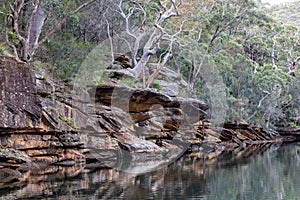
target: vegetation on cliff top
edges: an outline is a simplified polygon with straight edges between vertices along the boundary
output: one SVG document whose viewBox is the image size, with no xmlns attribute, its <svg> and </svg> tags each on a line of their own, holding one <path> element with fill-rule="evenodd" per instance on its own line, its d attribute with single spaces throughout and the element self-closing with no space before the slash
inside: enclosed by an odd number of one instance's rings
<svg viewBox="0 0 300 200">
<path fill-rule="evenodd" d="M 300 45 L 299 20 L 298 13 L 300 1 L 265 8 L 259 1 L 247 0 L 206 0 L 202 1 L 192 0 L 150 0 L 144 1 L 118 0 L 12 0 L 6 1 L 0 0 L 1 36 L 0 53 L 13 55 L 24 61 L 32 63 L 37 60 L 50 64 L 49 70 L 58 78 L 71 80 L 86 56 L 91 50 L 103 41 L 109 41 L 112 48 L 107 53 L 110 57 L 108 65 L 113 63 L 117 52 L 130 57 L 129 71 L 136 77 L 144 77 L 142 86 L 151 86 L 161 68 L 168 67 L 176 71 L 187 83 L 186 89 L 188 96 L 196 96 L 210 102 L 209 89 L 204 76 L 205 69 L 213 65 L 222 77 L 225 85 L 228 107 L 227 120 L 241 120 L 264 126 L 271 129 L 280 126 L 298 126 L 299 116 L 299 77 Z M 142 69 L 150 63 L 157 63 L 159 67 L 155 72 L 146 77 Z M 114 42 L 123 39 L 123 46 L 128 46 L 126 51 Z"/>
</svg>

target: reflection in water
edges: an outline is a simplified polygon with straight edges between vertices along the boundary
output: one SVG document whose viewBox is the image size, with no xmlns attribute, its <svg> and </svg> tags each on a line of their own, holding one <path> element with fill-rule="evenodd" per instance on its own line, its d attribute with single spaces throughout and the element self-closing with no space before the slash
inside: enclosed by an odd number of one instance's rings
<svg viewBox="0 0 300 200">
<path fill-rule="evenodd" d="M 288 145 L 276 146 L 270 146 L 264 145 L 224 151 L 219 155 L 211 159 L 204 157 L 200 154 L 187 154 L 171 165 L 162 169 L 152 172 L 140 175 L 129 174 L 112 169 L 101 169 L 85 168 L 81 166 L 66 169 L 61 167 L 52 168 L 49 172 L 40 176 L 38 172 L 31 172 L 24 177 L 25 182 L 15 182 L 8 184 L 0 184 L 0 199 L 26 199 L 30 198 L 35 199 L 212 199 L 216 200 L 243 199 L 251 199 L 255 200 L 260 199 L 296 199 L 300 197 L 300 179 L 296 176 L 300 174 L 300 146 L 293 144 Z"/>
</svg>

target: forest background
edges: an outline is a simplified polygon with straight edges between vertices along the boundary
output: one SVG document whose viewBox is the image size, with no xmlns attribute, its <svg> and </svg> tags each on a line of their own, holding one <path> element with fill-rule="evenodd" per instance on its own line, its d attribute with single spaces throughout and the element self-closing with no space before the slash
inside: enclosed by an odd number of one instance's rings
<svg viewBox="0 0 300 200">
<path fill-rule="evenodd" d="M 131 73 L 136 80 L 141 80 L 143 66 L 156 62 L 158 66 L 173 69 L 186 83 L 184 90 L 188 96 L 205 100 L 209 105 L 213 101 L 208 94 L 211 89 L 206 83 L 201 70 L 213 65 L 222 79 L 225 87 L 226 99 L 227 121 L 245 122 L 264 127 L 271 131 L 276 131 L 277 127 L 298 128 L 300 124 L 300 78 L 299 66 L 300 58 L 300 18 L 298 14 L 300 10 L 300 1 L 285 3 L 272 6 L 259 0 L 163 0 L 30 0 L 0 0 L 0 55 L 12 56 L 21 61 L 29 63 L 34 69 L 45 68 L 55 77 L 67 82 L 71 82 L 89 52 L 104 41 L 109 41 L 112 47 L 107 53 L 111 55 L 110 62 L 114 63 L 117 54 L 125 55 L 130 58 Z M 142 85 L 131 84 L 135 87 L 150 87 L 154 85 L 156 75 L 152 74 Z M 128 45 L 128 51 L 124 52 L 114 44 L 115 37 L 124 40 L 124 45 Z M 100 78 L 95 71 L 93 79 L 95 83 L 99 83 Z"/>
</svg>

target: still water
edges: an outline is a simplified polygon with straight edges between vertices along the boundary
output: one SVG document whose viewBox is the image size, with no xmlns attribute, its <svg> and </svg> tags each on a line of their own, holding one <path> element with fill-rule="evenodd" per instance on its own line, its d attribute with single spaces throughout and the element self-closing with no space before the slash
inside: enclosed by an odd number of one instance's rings
<svg viewBox="0 0 300 200">
<path fill-rule="evenodd" d="M 48 169 L 47 173 L 30 173 L 24 182 L 14 182 L 8 185 L 2 185 L 0 191 L 0 199 L 185 199 L 240 200 L 248 200 L 300 199 L 300 145 L 296 144 L 289 144 L 287 145 L 265 145 L 232 150 L 224 152 L 218 156 L 211 159 L 205 159 L 199 154 L 187 154 L 169 166 L 149 173 L 138 175 L 130 174 L 112 169 L 87 168 L 81 166 L 70 168 L 62 168 Z"/>
</svg>

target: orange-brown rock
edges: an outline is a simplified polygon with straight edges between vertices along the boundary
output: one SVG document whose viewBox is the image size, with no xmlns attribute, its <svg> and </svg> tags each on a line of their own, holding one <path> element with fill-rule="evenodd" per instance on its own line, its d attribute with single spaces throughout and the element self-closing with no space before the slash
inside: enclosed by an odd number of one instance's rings
<svg viewBox="0 0 300 200">
<path fill-rule="evenodd" d="M 109 158 L 101 164 L 110 167 L 115 161 L 115 152 L 121 149 L 133 154 L 139 161 L 135 163 L 138 167 L 143 160 L 144 153 L 168 152 L 168 158 L 177 155 L 183 149 L 179 146 L 192 144 L 192 149 L 202 152 L 201 156 L 213 160 L 222 151 L 224 146 L 237 146 L 242 147 L 265 142 L 278 140 L 278 138 L 260 128 L 251 126 L 245 123 L 225 123 L 223 127 L 212 127 L 205 112 L 209 107 L 202 101 L 189 98 L 171 97 L 151 89 L 139 89 L 116 85 L 107 85 L 91 86 L 88 92 L 83 89 L 78 85 L 69 85 L 50 79 L 46 79 L 42 76 L 36 76 L 27 64 L 18 62 L 12 58 L 0 57 L 0 166 L 26 171 L 37 163 L 47 165 L 75 166 L 87 162 L 98 162 L 88 150 L 96 151 L 100 157 Z M 153 156 L 149 162 L 143 165 L 153 165 Z M 161 162 L 165 162 L 166 158 L 160 158 Z"/>
</svg>

